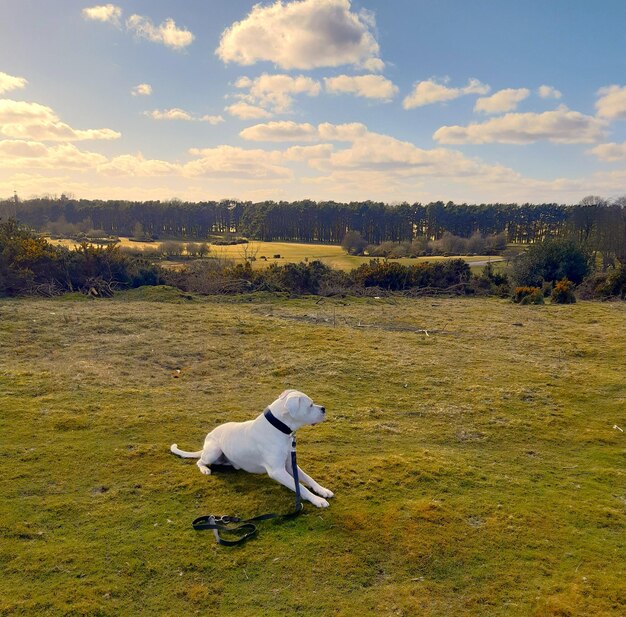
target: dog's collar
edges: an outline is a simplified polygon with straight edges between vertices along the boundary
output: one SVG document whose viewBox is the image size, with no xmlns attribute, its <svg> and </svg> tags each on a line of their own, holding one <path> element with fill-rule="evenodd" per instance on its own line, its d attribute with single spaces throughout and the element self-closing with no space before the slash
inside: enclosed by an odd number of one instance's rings
<svg viewBox="0 0 626 617">
<path fill-rule="evenodd" d="M 283 433 L 287 435 L 291 435 L 294 431 L 288 426 L 280 420 L 275 417 L 268 406 L 263 413 L 264 416 L 268 421 L 271 424 L 277 429 Z"/>
</svg>

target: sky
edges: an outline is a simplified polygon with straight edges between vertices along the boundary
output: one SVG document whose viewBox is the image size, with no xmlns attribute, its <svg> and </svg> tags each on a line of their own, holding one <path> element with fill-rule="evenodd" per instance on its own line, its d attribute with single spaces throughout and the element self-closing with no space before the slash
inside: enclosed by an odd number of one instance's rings
<svg viewBox="0 0 626 617">
<path fill-rule="evenodd" d="M 409 201 L 576 203 L 589 194 L 612 198 L 626 194 L 626 2 L 619 0 L 295 0 L 256 2 L 244 0 L 130 0 L 104 4 L 75 0 L 0 0 L 0 197 L 65 194 L 88 199 L 276 200 Z"/>
</svg>

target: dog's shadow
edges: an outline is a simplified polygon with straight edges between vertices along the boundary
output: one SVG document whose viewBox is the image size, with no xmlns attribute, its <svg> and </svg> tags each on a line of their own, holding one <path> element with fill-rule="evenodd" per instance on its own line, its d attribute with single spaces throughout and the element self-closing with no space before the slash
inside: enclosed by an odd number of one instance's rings
<svg viewBox="0 0 626 617">
<path fill-rule="evenodd" d="M 235 494 L 253 496 L 261 502 L 267 501 L 271 502 L 277 499 L 289 501 L 294 493 L 274 481 L 266 475 L 262 474 L 252 474 L 242 470 L 238 470 L 230 465 L 210 464 L 211 474 L 210 478 L 218 482 L 224 490 Z"/>
</svg>

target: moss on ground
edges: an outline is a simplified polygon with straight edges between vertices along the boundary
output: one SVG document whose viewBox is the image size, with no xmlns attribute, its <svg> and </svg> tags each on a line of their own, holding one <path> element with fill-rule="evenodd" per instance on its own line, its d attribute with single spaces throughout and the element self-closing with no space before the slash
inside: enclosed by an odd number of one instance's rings
<svg viewBox="0 0 626 617">
<path fill-rule="evenodd" d="M 0 309 L 0 615 L 176 615 L 439 615 L 574 616 L 626 614 L 626 435 L 613 426 L 626 429 L 626 304 L 590 303 L 520 307 L 495 299 L 342 300 L 254 298 L 198 298 L 167 289 L 143 289 L 108 300 L 1 300 Z M 263 524 L 258 538 L 236 549 L 218 547 L 210 534 L 192 532 L 190 521 L 208 512 L 248 515 L 291 508 L 292 494 L 267 478 L 239 473 L 202 476 L 193 463 L 169 455 L 169 444 L 196 450 L 209 430 L 222 421 L 250 419 L 287 386 L 300 388 L 328 407 L 328 422 L 299 431 L 299 459 L 301 466 L 337 494 L 326 511 L 307 505 L 305 514 L 292 522 Z"/>
</svg>

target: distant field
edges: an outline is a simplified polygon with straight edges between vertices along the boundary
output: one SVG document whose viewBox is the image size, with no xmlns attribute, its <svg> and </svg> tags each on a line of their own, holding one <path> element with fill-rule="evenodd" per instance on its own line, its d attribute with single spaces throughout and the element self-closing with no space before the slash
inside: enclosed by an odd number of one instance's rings
<svg viewBox="0 0 626 617">
<path fill-rule="evenodd" d="M 339 246 L 318 244 L 253 241 L 246 245 L 231 245 L 227 246 L 211 245 L 210 256 L 225 257 L 243 262 L 246 254 L 250 256 L 255 256 L 256 260 L 253 264 L 255 268 L 262 268 L 273 262 L 280 263 L 290 262 L 297 263 L 307 259 L 311 261 L 319 260 L 336 269 L 351 270 L 370 260 L 370 257 L 357 257 L 349 255 Z M 144 243 L 132 241 L 128 238 L 120 238 L 120 246 L 143 250 L 160 247 L 161 242 Z M 497 262 L 503 259 L 497 256 L 474 256 L 462 257 L 471 265 L 484 266 L 487 261 Z M 448 257 L 433 256 L 414 259 L 403 259 L 393 260 L 406 265 L 414 264 L 420 261 L 434 261 L 452 259 Z M 76 246 L 76 242 L 69 240 L 51 240 L 51 242 L 69 247 Z M 280 254 L 280 258 L 273 257 Z"/>
<path fill-rule="evenodd" d="M 282 299 L 268 294 L 235 298 L 196 298 L 172 289 L 155 287 L 128 291 L 109 300 L 90 300 L 76 294 L 54 299 L 0 299 L 0 615 L 197 615 L 251 616 L 560 617 L 621 616 L 626 614 L 626 432 L 626 326 L 626 302 L 523 307 L 498 299 Z M 306 505 L 303 516 L 282 524 L 263 523 L 258 538 L 235 550 L 217 546 L 211 534 L 192 531 L 191 519 L 207 513 L 250 515 L 291 509 L 293 494 L 270 479 L 241 473 L 201 476 L 194 463 L 168 454 L 172 441 L 187 449 L 200 448 L 205 434 L 220 422 L 254 417 L 286 387 L 300 388 L 327 407 L 327 422 L 298 431 L 299 464 L 337 494 L 326 511 Z"/>
</svg>

